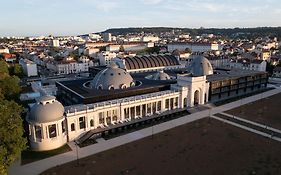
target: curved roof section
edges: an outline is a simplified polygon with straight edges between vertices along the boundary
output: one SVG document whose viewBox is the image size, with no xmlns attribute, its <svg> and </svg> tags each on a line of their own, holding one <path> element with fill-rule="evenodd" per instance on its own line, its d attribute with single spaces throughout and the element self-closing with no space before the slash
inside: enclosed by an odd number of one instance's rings
<svg viewBox="0 0 281 175">
<path fill-rule="evenodd" d="M 170 80 L 171 79 L 169 75 L 163 71 L 159 71 L 159 72 L 154 73 L 151 78 L 153 80 Z"/>
<path fill-rule="evenodd" d="M 54 96 L 43 96 L 38 99 L 36 104 L 31 108 L 30 113 L 28 116 L 27 120 L 31 122 L 40 123 L 44 123 L 56 121 L 60 120 L 64 118 L 63 113 L 64 115 L 64 109 L 63 105 L 59 102 L 58 102 Z"/>
<path fill-rule="evenodd" d="M 212 75 L 213 73 L 213 69 L 211 64 L 208 59 L 203 56 L 197 55 L 199 56 L 194 57 L 194 58 L 190 66 L 190 73 L 194 76 L 199 76 Z"/>
<path fill-rule="evenodd" d="M 169 66 L 173 66 L 180 65 L 180 64 L 175 56 L 171 55 L 161 55 L 153 56 L 155 55 L 152 55 L 148 56 L 143 56 L 127 57 L 123 58 L 125 59 L 125 64 L 127 69 L 131 70 L 132 69 L 141 69 L 157 67 Z"/>
<path fill-rule="evenodd" d="M 95 89 L 104 90 L 124 89 L 135 85 L 133 79 L 129 73 L 122 69 L 118 68 L 118 66 L 113 62 L 109 67 L 99 72 L 94 78 L 91 82 L 91 87 Z M 131 62 L 131 64 L 135 64 L 133 63 Z"/>
</svg>

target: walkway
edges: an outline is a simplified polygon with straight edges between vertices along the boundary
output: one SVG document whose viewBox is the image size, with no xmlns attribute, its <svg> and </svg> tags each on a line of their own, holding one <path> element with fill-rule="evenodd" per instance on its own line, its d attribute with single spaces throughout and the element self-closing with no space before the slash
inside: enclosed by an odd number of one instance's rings
<svg viewBox="0 0 281 175">
<path fill-rule="evenodd" d="M 281 131 L 277 129 L 272 128 L 258 123 L 247 120 L 231 115 L 224 113 L 219 113 L 212 116 L 211 117 L 213 118 L 229 124 L 246 130 L 262 136 L 267 137 L 274 140 L 281 142 Z"/>
<path fill-rule="evenodd" d="M 230 103 L 217 107 L 205 110 L 195 113 L 173 120 L 156 125 L 124 135 L 112 139 L 101 141 L 96 144 L 81 148 L 78 148 L 78 152 L 79 158 L 81 158 L 101 152 L 127 143 L 135 141 L 148 136 L 162 132 L 169 129 L 207 117 L 213 114 L 220 113 L 240 106 L 241 105 L 249 103 L 256 101 L 260 99 L 260 95 L 259 94 L 247 98 Z M 55 156 L 38 161 L 28 164 L 21 166 L 16 164 L 10 168 L 10 174 L 13 175 L 21 174 L 22 175 L 36 175 L 48 169 L 77 159 L 76 155 L 76 148 L 73 143 L 74 142 L 70 142 L 71 148 L 75 147 L 72 151 Z M 281 92 L 281 89 L 275 89 L 270 91 L 264 92 L 262 96 L 265 98 Z"/>
</svg>

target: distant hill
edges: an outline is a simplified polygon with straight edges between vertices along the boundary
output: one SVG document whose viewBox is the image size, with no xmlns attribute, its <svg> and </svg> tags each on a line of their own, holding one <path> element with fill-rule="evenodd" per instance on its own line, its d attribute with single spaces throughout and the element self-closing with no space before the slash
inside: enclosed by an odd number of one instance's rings
<svg viewBox="0 0 281 175">
<path fill-rule="evenodd" d="M 114 28 L 101 32 L 104 33 L 108 32 L 116 35 L 122 35 L 130 33 L 139 33 L 143 32 L 148 33 L 152 33 L 159 34 L 165 32 L 170 32 L 173 30 L 177 33 L 189 33 L 192 35 L 211 34 L 221 35 L 229 37 L 236 37 L 238 36 L 243 38 L 244 37 L 248 38 L 257 37 L 270 36 L 274 37 L 275 36 L 281 39 L 281 27 L 268 27 L 246 28 L 201 28 L 197 29 L 187 28 L 182 28 L 162 27 L 146 27 L 142 28 Z"/>
</svg>

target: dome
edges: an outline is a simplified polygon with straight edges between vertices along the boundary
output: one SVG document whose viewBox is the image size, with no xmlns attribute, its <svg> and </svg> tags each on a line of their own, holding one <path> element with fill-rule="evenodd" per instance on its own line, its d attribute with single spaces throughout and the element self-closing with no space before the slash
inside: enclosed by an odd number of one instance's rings
<svg viewBox="0 0 281 175">
<path fill-rule="evenodd" d="M 64 115 L 64 109 L 63 105 L 59 102 L 58 102 L 54 96 L 43 96 L 37 100 L 37 103 L 31 108 L 30 113 L 27 119 L 29 121 L 38 123 L 42 123 L 51 122 L 63 119 L 64 118 L 63 113 Z"/>
<path fill-rule="evenodd" d="M 158 71 L 160 72 L 156 72 L 156 73 L 152 75 L 151 79 L 154 80 L 170 80 L 171 79 L 169 75 L 163 71 Z"/>
<path fill-rule="evenodd" d="M 208 59 L 202 56 L 195 56 L 193 59 L 193 60 L 190 66 L 190 73 L 194 76 L 199 76 L 212 75 L 213 73 L 213 69 L 211 64 Z"/>
<path fill-rule="evenodd" d="M 119 68 L 115 63 L 112 63 L 109 67 L 99 72 L 90 83 L 92 88 L 96 89 L 105 90 L 124 89 L 135 85 L 133 79 L 129 73 L 124 70 Z"/>
</svg>

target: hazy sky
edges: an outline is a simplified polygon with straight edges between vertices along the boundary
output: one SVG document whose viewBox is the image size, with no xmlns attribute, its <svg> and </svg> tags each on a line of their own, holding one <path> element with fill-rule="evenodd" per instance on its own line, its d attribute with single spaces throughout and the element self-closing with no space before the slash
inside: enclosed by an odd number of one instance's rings
<svg viewBox="0 0 281 175">
<path fill-rule="evenodd" d="M 155 27 L 159 26 L 172 27 L 188 27 L 192 28 L 196 27 L 245 27 L 268 26 L 281 26 L 281 0 L 3 0 L 1 3 L 0 17 L 1 15 L 0 36 L 30 36 L 47 35 L 51 34 L 56 35 L 73 35 L 94 32 L 98 32 L 108 28 L 119 27 Z"/>
</svg>

